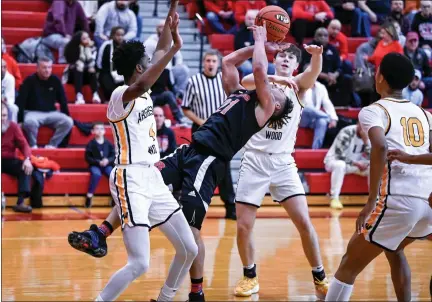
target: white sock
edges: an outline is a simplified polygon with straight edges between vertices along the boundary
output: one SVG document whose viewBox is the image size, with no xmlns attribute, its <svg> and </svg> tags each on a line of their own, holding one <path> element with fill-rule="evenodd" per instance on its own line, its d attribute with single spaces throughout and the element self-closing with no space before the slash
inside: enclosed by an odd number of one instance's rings
<svg viewBox="0 0 432 302">
<path fill-rule="evenodd" d="M 105 301 L 100 297 L 102 296 L 98 295 L 95 301 L 103 301 L 101 302 Z"/>
<path fill-rule="evenodd" d="M 252 269 L 255 265 L 255 263 L 251 264 L 247 266 L 244 266 L 244 268 L 248 269 Z"/>
<path fill-rule="evenodd" d="M 312 267 L 312 271 L 317 273 L 323 271 L 324 269 L 323 265 L 318 265 L 320 266 Z"/>
<path fill-rule="evenodd" d="M 169 287 L 165 284 L 164 285 L 161 289 L 160 293 L 157 299 L 157 301 L 173 301 L 174 298 L 176 293 L 176 290 Z"/>
<path fill-rule="evenodd" d="M 335 278 L 333 278 L 330 284 L 329 290 L 328 290 L 325 301 L 349 301 L 351 295 L 353 290 L 353 285 L 347 284 L 340 281 Z"/>
</svg>

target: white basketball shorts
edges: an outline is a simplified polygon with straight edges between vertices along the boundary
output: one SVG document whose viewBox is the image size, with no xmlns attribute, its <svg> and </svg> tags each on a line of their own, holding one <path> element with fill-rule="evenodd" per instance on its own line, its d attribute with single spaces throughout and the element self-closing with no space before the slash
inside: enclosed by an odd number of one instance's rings
<svg viewBox="0 0 432 302">
<path fill-rule="evenodd" d="M 432 233 L 432 209 L 429 205 L 427 200 L 415 197 L 388 195 L 380 197 L 375 210 L 368 219 L 364 233 L 366 240 L 379 246 L 387 250 L 395 251 L 405 238 L 421 239 L 428 236 Z"/>
<path fill-rule="evenodd" d="M 299 195 L 306 195 L 302 183 L 298 174 L 298 170 L 294 160 L 291 154 L 271 154 L 253 150 L 247 150 L 244 154 L 242 158 L 236 195 L 236 202 L 252 205 L 259 208 L 266 193 L 270 191 L 272 198 L 275 202 L 282 202 Z"/>
<path fill-rule="evenodd" d="M 136 226 L 143 226 L 151 229 L 169 220 L 172 215 L 180 210 L 180 206 L 173 196 L 169 189 L 165 184 L 159 170 L 152 165 L 140 165 L 116 166 L 112 171 L 110 177 L 110 190 L 118 211 L 121 221 L 122 229 L 127 225 L 131 227 Z"/>
</svg>

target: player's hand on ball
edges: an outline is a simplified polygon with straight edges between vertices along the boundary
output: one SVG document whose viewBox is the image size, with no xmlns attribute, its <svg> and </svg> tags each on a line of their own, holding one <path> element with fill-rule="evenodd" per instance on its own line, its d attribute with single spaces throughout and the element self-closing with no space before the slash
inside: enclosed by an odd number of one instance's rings
<svg viewBox="0 0 432 302">
<path fill-rule="evenodd" d="M 179 13 L 178 15 L 177 11 L 173 17 L 169 17 L 169 26 L 171 31 L 173 42 L 174 43 L 173 46 L 174 47 L 178 50 L 182 47 L 183 43 L 183 41 L 180 35 L 178 30 L 179 22 Z"/>
<path fill-rule="evenodd" d="M 266 22 L 264 21 L 262 26 L 254 25 L 253 25 L 247 28 L 252 31 L 255 42 L 266 42 L 267 40 Z"/>
<path fill-rule="evenodd" d="M 304 48 L 309 54 L 314 55 L 321 55 L 323 52 L 323 46 L 312 45 L 308 45 L 304 44 L 303 46 Z"/>
<path fill-rule="evenodd" d="M 389 150 L 387 154 L 387 158 L 389 161 L 393 161 L 396 160 L 400 162 L 407 163 L 409 162 L 410 155 L 409 154 L 404 152 L 405 151 L 397 150 Z"/>
</svg>

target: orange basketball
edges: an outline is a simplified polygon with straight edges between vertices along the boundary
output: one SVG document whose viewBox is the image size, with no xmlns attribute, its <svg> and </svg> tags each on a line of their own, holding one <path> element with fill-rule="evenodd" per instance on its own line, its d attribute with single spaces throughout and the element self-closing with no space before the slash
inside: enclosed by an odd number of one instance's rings
<svg viewBox="0 0 432 302">
<path fill-rule="evenodd" d="M 262 26 L 264 21 L 266 22 L 267 36 L 267 40 L 270 42 L 282 42 L 285 38 L 289 31 L 290 27 L 290 20 L 289 16 L 285 10 L 278 6 L 267 6 L 261 9 L 256 17 L 255 22 L 256 25 Z"/>
</svg>

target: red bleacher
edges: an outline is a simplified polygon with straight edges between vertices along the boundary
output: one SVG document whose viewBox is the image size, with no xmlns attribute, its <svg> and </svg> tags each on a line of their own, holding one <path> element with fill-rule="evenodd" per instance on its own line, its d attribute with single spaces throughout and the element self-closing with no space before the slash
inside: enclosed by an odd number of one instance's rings
<svg viewBox="0 0 432 302">
<path fill-rule="evenodd" d="M 305 177 L 308 184 L 310 193 L 315 194 L 324 194 L 329 193 L 330 189 L 330 173 L 305 173 Z M 343 186 L 341 192 L 344 194 L 364 194 L 368 192 L 367 177 L 363 177 L 356 175 L 345 175 Z"/>
</svg>

